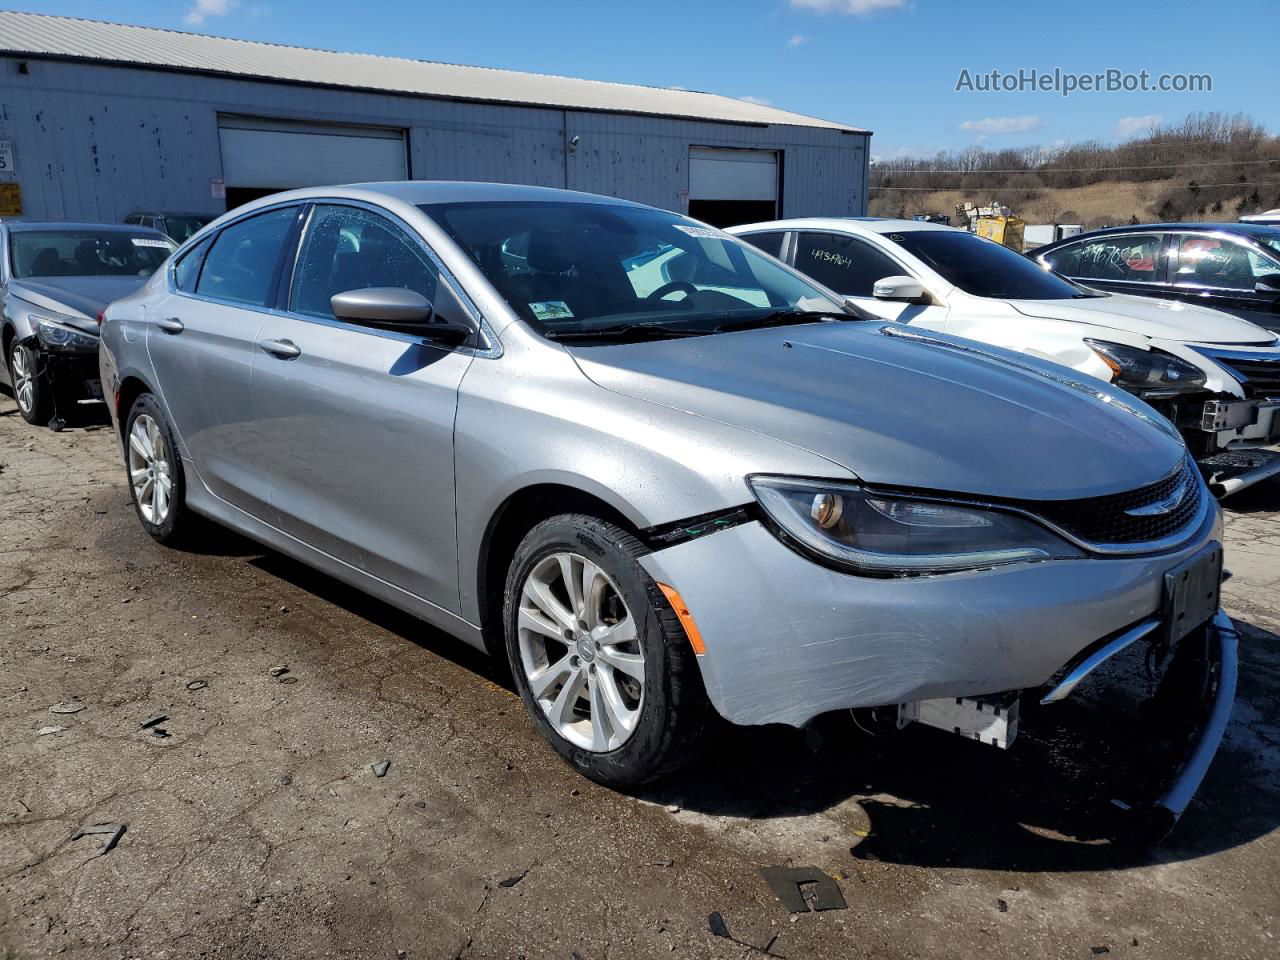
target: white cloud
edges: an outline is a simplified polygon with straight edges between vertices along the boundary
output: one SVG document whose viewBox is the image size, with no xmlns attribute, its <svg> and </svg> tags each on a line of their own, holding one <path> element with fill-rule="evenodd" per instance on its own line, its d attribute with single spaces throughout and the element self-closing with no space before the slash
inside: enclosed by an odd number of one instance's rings
<svg viewBox="0 0 1280 960">
<path fill-rule="evenodd" d="M 1114 133 L 1117 138 L 1129 138 L 1139 135 L 1148 133 L 1162 121 L 1162 115 L 1158 114 L 1122 117 L 1115 124 Z"/>
<path fill-rule="evenodd" d="M 832 13 L 857 16 L 866 16 L 880 10 L 899 9 L 907 5 L 908 0 L 790 0 L 791 7 L 809 10 L 820 13 Z"/>
<path fill-rule="evenodd" d="M 184 21 L 191 25 L 201 25 L 207 18 L 226 16 L 238 6 L 240 0 L 195 0 L 184 16 Z"/>
<path fill-rule="evenodd" d="M 772 106 L 772 101 L 768 99 L 752 96 L 743 96 L 738 98 L 740 100 L 749 103 L 764 106 Z"/>
<path fill-rule="evenodd" d="M 807 36 L 797 34 L 791 36 L 787 41 L 787 47 L 797 47 L 807 43 L 809 39 Z"/>
<path fill-rule="evenodd" d="M 987 135 L 999 135 L 1031 132 L 1039 129 L 1042 125 L 1040 117 L 1035 115 L 1000 117 L 991 117 L 980 120 L 969 120 L 961 123 L 961 129 Z"/>
</svg>

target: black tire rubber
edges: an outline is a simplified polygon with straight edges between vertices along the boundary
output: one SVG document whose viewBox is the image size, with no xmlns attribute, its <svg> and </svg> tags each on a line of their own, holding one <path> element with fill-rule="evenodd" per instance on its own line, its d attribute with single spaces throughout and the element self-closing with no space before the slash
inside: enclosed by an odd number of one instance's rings
<svg viewBox="0 0 1280 960">
<path fill-rule="evenodd" d="M 30 424 L 40 426 L 48 425 L 53 415 L 54 409 L 52 388 L 47 376 L 42 373 L 33 379 L 34 400 L 30 411 L 23 410 L 20 403 L 17 404 L 20 415 Z M 12 386 L 15 403 L 17 400 L 17 387 L 13 361 L 13 353 L 21 347 L 16 337 L 11 341 L 5 360 L 8 370 L 9 379 Z M 32 352 L 38 358 L 38 353 Z M 38 359 L 33 361 L 38 363 Z"/>
<path fill-rule="evenodd" d="M 589 779 L 611 787 L 633 787 L 669 774 L 692 759 L 711 711 L 696 659 L 681 623 L 658 586 L 636 560 L 650 551 L 629 532 L 589 514 L 567 514 L 551 518 L 536 525 L 518 546 L 506 579 L 503 622 L 507 654 L 518 692 L 535 725 L 561 757 Z M 550 723 L 532 696 L 519 655 L 517 625 L 521 587 L 530 572 L 545 556 L 565 549 L 591 557 L 613 581 L 637 624 L 637 634 L 645 659 L 644 700 L 637 728 L 628 740 L 616 749 L 602 754 L 578 747 L 563 738 Z"/>
<path fill-rule="evenodd" d="M 127 416 L 124 435 L 124 463 L 128 487 L 137 517 L 144 530 L 155 540 L 168 546 L 188 545 L 198 531 L 200 524 L 199 518 L 189 510 L 186 504 L 185 492 L 186 484 L 181 458 L 173 429 L 156 398 L 151 393 L 142 393 L 134 402 Z M 173 481 L 170 509 L 162 524 L 157 525 L 146 520 L 140 509 L 129 473 L 128 444 L 135 420 L 144 412 L 154 420 L 163 434 L 165 442 L 172 454 L 171 476 Z"/>
</svg>

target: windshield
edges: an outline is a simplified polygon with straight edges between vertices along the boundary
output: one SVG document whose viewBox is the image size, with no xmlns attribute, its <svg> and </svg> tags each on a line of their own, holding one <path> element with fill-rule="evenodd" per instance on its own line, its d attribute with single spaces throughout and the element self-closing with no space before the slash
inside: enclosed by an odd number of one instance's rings
<svg viewBox="0 0 1280 960">
<path fill-rule="evenodd" d="M 165 231 L 179 246 L 210 222 L 214 218 L 206 216 L 166 214 L 164 219 Z"/>
<path fill-rule="evenodd" d="M 124 230 L 101 230 L 72 229 L 68 230 L 14 231 L 11 235 L 11 269 L 16 279 L 74 276 L 103 276 L 107 275 L 148 277 L 162 264 L 176 247 L 172 242 L 153 233 L 134 233 Z"/>
<path fill-rule="evenodd" d="M 1034 300 L 1077 299 L 1101 296 L 1046 270 L 1033 261 L 996 242 L 958 230 L 921 230 L 889 234 L 888 238 L 932 268 L 945 279 L 966 293 L 979 297 Z"/>
<path fill-rule="evenodd" d="M 735 238 L 672 213 L 642 207 L 574 202 L 514 202 L 437 203 L 421 206 L 469 256 L 520 317 L 545 336 L 566 339 L 604 329 L 638 328 L 694 334 L 798 312 L 849 317 L 842 305 L 794 273 L 778 265 Z"/>
</svg>

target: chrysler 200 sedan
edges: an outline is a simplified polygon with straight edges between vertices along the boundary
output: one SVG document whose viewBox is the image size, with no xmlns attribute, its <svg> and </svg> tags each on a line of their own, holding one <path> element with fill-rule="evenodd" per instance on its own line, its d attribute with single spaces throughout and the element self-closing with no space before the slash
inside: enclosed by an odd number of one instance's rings
<svg viewBox="0 0 1280 960">
<path fill-rule="evenodd" d="M 1004 746 L 1014 738 L 1020 700 L 1058 703 L 1113 653 L 1136 644 L 1154 665 L 1196 664 L 1203 683 L 1182 686 L 1170 723 L 1186 723 L 1186 752 L 1168 767 L 1150 806 L 1172 823 L 1209 765 L 1234 693 L 1234 633 L 1219 609 L 1221 516 L 1173 427 L 1136 399 L 1058 366 L 946 336 L 923 338 L 867 315 L 742 241 L 677 214 L 587 194 L 506 185 L 417 182 L 309 189 L 264 198 L 228 214 L 191 238 L 144 289 L 107 310 L 100 360 L 141 525 L 161 543 L 199 535 L 198 515 L 229 526 L 507 659 L 531 719 L 563 758 L 604 784 L 636 784 L 671 770 L 691 753 L 711 708 L 734 724 L 803 724 L 824 712 L 872 709 Z"/>
</svg>

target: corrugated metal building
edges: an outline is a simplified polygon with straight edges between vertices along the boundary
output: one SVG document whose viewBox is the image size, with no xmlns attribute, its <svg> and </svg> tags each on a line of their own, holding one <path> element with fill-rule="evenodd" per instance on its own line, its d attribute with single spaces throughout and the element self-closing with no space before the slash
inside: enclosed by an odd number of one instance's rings
<svg viewBox="0 0 1280 960">
<path fill-rule="evenodd" d="M 117 221 L 136 208 L 215 213 L 277 189 L 328 183 L 394 179 L 473 179 L 564 187 L 632 199 L 724 224 L 768 217 L 865 214 L 870 132 L 713 94 L 355 54 L 330 52 L 60 17 L 0 11 L 0 216 L 19 203 L 23 217 Z"/>
</svg>

